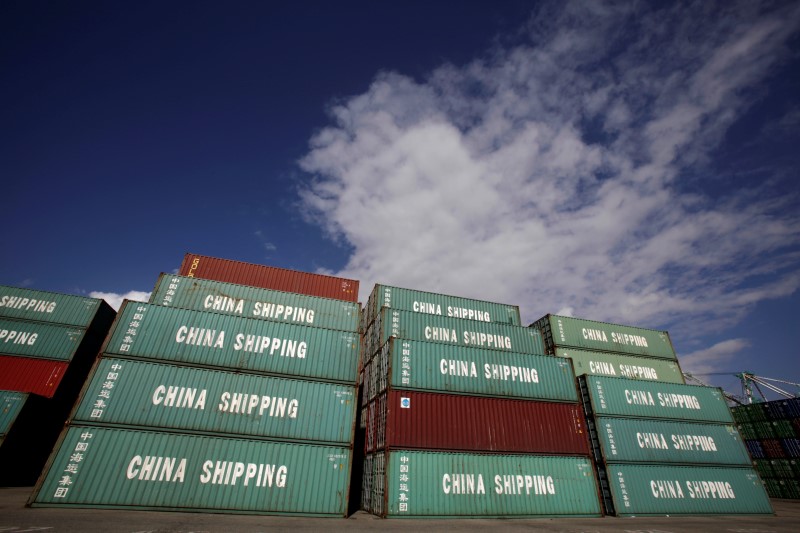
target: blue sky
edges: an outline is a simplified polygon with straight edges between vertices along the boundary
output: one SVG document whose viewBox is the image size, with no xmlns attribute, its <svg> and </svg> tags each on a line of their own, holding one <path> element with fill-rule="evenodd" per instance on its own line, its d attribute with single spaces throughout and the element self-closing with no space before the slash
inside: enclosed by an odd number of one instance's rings
<svg viewBox="0 0 800 533">
<path fill-rule="evenodd" d="M 76 294 L 144 297 L 162 272 L 174 271 L 188 252 L 360 279 L 362 302 L 375 282 L 520 305 L 525 323 L 552 312 L 669 330 L 684 369 L 700 373 L 752 371 L 760 375 L 799 382 L 800 280 L 800 6 L 795 2 L 460 2 L 405 2 L 396 5 L 374 2 L 131 2 L 0 2 L 0 173 L 3 185 L 1 283 Z M 734 377 L 706 375 L 706 380 L 736 393 Z"/>
</svg>

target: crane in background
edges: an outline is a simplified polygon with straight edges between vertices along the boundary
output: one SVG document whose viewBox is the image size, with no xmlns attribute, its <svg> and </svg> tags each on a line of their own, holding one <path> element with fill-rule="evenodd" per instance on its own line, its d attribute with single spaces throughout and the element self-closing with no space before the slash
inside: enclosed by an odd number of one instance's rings
<svg viewBox="0 0 800 533">
<path fill-rule="evenodd" d="M 696 376 L 724 375 L 737 377 L 741 381 L 742 394 L 738 395 L 730 393 L 724 390 L 722 391 L 727 400 L 733 403 L 740 405 L 751 404 L 755 402 L 764 402 L 768 401 L 761 387 L 763 387 L 785 398 L 792 398 L 800 396 L 800 383 L 777 379 L 758 376 L 748 371 L 737 373 L 731 373 L 727 372 L 715 373 L 693 374 L 684 372 L 683 375 L 686 380 L 705 386 L 710 386 Z M 792 393 L 787 391 L 775 384 L 776 383 L 794 386 L 798 392 Z M 754 388 L 759 396 L 754 395 Z"/>
</svg>

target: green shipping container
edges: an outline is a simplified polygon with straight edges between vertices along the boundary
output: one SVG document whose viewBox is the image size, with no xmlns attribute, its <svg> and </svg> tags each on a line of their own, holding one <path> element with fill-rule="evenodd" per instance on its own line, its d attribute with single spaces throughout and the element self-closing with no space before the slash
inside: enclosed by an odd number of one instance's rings
<svg viewBox="0 0 800 533">
<path fill-rule="evenodd" d="M 105 353 L 123 357 L 142 358 L 226 369 L 236 369 L 268 374 L 307 378 L 352 384 L 357 380 L 359 357 L 359 339 L 356 333 L 241 318 L 228 315 L 187 310 L 126 301 L 121 308 L 104 349 Z"/>
<path fill-rule="evenodd" d="M 79 346 L 86 332 L 85 328 L 29 321 L 9 319 L 0 319 L 0 354 L 11 355 L 65 361 L 71 360 Z"/>
<path fill-rule="evenodd" d="M 75 326 L 85 328 L 89 326 L 103 300 L 59 293 L 6 286 L 0 286 L 0 317 Z"/>
<path fill-rule="evenodd" d="M 554 355 L 572 358 L 576 377 L 585 374 L 606 376 L 684 384 L 685 382 L 681 369 L 677 361 L 667 361 L 662 359 L 625 355 L 595 351 L 556 347 Z"/>
<path fill-rule="evenodd" d="M 669 421 L 598 417 L 596 421 L 596 427 L 603 455 L 607 462 L 624 462 L 738 465 L 751 466 L 751 459 L 736 428 L 732 425 L 689 423 Z"/>
<path fill-rule="evenodd" d="M 3 437 L 8 433 L 28 398 L 28 394 L 14 391 L 0 391 L 0 443 L 2 443 Z"/>
<path fill-rule="evenodd" d="M 390 452 L 384 456 L 385 466 L 385 485 L 380 479 L 373 482 L 378 497 L 384 490 L 387 500 L 382 515 L 395 518 L 416 517 L 450 517 L 461 518 L 571 516 L 601 516 L 596 480 L 591 461 L 587 458 L 554 456 L 447 453 L 403 450 Z M 382 473 L 378 467 L 375 474 L 380 477 Z"/>
<path fill-rule="evenodd" d="M 382 307 L 447 317 L 507 324 L 518 326 L 522 325 L 518 306 L 408 289 L 384 285 L 376 284 L 369 297 L 365 311 L 365 326 L 371 324 L 377 316 Z"/>
<path fill-rule="evenodd" d="M 73 415 L 73 422 L 141 427 L 156 427 L 193 432 L 215 433 L 295 441 L 348 444 L 352 442 L 355 419 L 356 389 L 354 385 L 343 385 L 255 375 L 120 359 L 104 358 L 98 361 Z"/>
<path fill-rule="evenodd" d="M 693 421 L 714 422 L 732 424 L 733 420 L 721 389 L 708 387 L 594 376 L 580 376 L 578 379 L 581 393 L 584 399 L 584 406 L 589 401 L 592 410 L 596 416 L 615 416 Z"/>
<path fill-rule="evenodd" d="M 354 332 L 358 332 L 360 309 L 359 304 L 340 300 L 316 297 L 196 278 L 164 274 L 162 272 L 150 297 L 150 302 L 157 305 L 226 314 L 243 317 Z"/>
<path fill-rule="evenodd" d="M 673 360 L 677 360 L 668 332 L 562 316 L 548 314 L 529 326 L 540 330 L 548 354 L 554 354 L 556 347 L 569 347 L 662 358 Z"/>
<path fill-rule="evenodd" d="M 542 342 L 538 331 L 531 328 L 437 316 L 387 308 L 383 308 L 375 321 L 365 335 L 365 346 L 370 356 L 374 355 L 381 346 L 392 337 L 445 344 L 455 346 L 531 354 L 544 354 Z"/>
<path fill-rule="evenodd" d="M 608 467 L 608 477 L 617 516 L 675 515 L 736 514 L 773 514 L 769 499 L 758 475 L 753 468 L 683 466 L 612 464 Z"/>
<path fill-rule="evenodd" d="M 65 431 L 51 456 L 50 461 L 31 498 L 32 506 L 62 506 L 264 514 L 297 514 L 313 516 L 345 516 L 347 512 L 351 451 L 346 447 L 287 443 L 84 426 L 71 426 Z"/>
<path fill-rule="evenodd" d="M 393 338 L 385 344 L 378 355 L 369 364 L 371 382 L 365 388 L 370 400 L 386 389 L 387 383 L 396 389 L 443 392 L 458 394 L 571 402 L 578 401 L 573 372 L 569 361 L 548 356 L 505 352 L 474 348 L 469 348 Z"/>
</svg>

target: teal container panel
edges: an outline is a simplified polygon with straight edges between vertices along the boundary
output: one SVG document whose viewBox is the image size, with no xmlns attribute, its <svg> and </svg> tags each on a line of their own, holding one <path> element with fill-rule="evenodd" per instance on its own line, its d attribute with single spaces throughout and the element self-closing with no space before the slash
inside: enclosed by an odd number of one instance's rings
<svg viewBox="0 0 800 533">
<path fill-rule="evenodd" d="M 440 316 L 499 323 L 521 326 L 521 320 L 518 306 L 428 292 L 384 285 L 376 284 L 369 297 L 365 311 L 367 325 L 373 321 L 382 307 Z"/>
<path fill-rule="evenodd" d="M 75 326 L 85 328 L 91 323 L 102 301 L 103 300 L 52 292 L 5 286 L 0 285 L 0 317 L 43 322 Z"/>
<path fill-rule="evenodd" d="M 769 499 L 758 475 L 753 468 L 682 466 L 613 464 L 608 466 L 608 478 L 617 516 L 652 515 L 703 515 L 773 514 Z"/>
<path fill-rule="evenodd" d="M 597 431 L 605 459 L 609 462 L 672 463 L 695 464 L 744 465 L 751 466 L 751 459 L 737 430 L 733 425 L 677 422 L 673 421 L 599 417 L 596 420 Z"/>
<path fill-rule="evenodd" d="M 234 315 L 235 316 L 354 332 L 358 332 L 360 308 L 359 304 L 345 301 L 311 296 L 189 277 L 161 274 L 150 298 L 150 303 L 167 307 L 172 307 Z"/>
<path fill-rule="evenodd" d="M 414 451 L 387 451 L 385 489 L 387 500 L 385 515 L 392 517 L 526 517 L 549 516 L 600 516 L 601 512 L 592 464 L 588 458 L 537 455 L 475 454 Z"/>
<path fill-rule="evenodd" d="M 85 335 L 86 329 L 70 326 L 12 319 L 0 319 L 0 354 L 20 356 L 65 361 L 71 360 Z"/>
<path fill-rule="evenodd" d="M 548 353 L 553 354 L 555 347 L 570 347 L 654 357 L 675 360 L 677 357 L 669 336 L 668 332 L 630 326 L 613 324 L 577 318 L 554 315 L 547 315 L 530 326 L 540 330 Z"/>
<path fill-rule="evenodd" d="M 581 376 L 579 380 L 586 383 L 586 391 L 591 401 L 591 406 L 596 416 L 622 416 L 639 418 L 674 419 L 689 421 L 699 421 L 732 424 L 733 419 L 722 392 L 719 388 L 604 377 L 594 376 Z"/>
<path fill-rule="evenodd" d="M 555 355 L 572 359 L 576 377 L 584 374 L 645 380 L 684 384 L 685 382 L 681 369 L 677 361 L 670 361 L 661 359 L 569 348 L 555 347 Z"/>
<path fill-rule="evenodd" d="M 0 391 L 0 437 L 7 434 L 23 407 L 28 398 L 29 394 L 13 391 Z"/>
<path fill-rule="evenodd" d="M 384 390 L 387 380 L 393 388 L 498 397 L 521 398 L 574 402 L 578 400 L 573 372 L 569 361 L 549 356 L 503 352 L 492 350 L 451 346 L 427 342 L 391 339 L 372 362 L 378 369 L 378 383 L 383 378 L 382 387 L 374 391 L 374 396 Z"/>
<path fill-rule="evenodd" d="M 346 447 L 285 443 L 97 427 L 71 426 L 65 432 L 51 459 L 51 464 L 31 497 L 34 505 L 195 511 L 345 516 L 347 509 L 351 451 Z"/>
<path fill-rule="evenodd" d="M 151 359 L 227 369 L 237 369 L 269 374 L 327 380 L 355 384 L 357 377 L 359 358 L 359 339 L 356 333 L 241 318 L 228 315 L 187 310 L 128 301 L 123 305 L 104 349 L 105 353 L 119 356 Z"/>
<path fill-rule="evenodd" d="M 354 425 L 356 392 L 355 386 L 246 374 L 122 359 L 104 358 L 98 361 L 73 417 L 73 421 L 96 424 L 167 428 L 192 432 L 216 433 L 297 441 L 351 444 Z"/>
<path fill-rule="evenodd" d="M 456 346 L 532 354 L 544 355 L 544 348 L 538 331 L 532 328 L 474 321 L 382 308 L 379 318 L 371 328 L 378 336 L 377 340 L 373 335 L 367 342 L 373 342 L 373 346 L 380 346 L 392 337 L 438 343 Z"/>
</svg>

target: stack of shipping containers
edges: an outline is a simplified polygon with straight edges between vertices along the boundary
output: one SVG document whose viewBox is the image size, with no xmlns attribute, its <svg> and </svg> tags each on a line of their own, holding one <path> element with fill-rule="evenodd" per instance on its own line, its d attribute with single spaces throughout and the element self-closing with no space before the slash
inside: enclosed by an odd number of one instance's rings
<svg viewBox="0 0 800 533">
<path fill-rule="evenodd" d="M 346 516 L 356 408 L 356 381 L 359 363 L 357 281 L 187 254 L 179 275 L 161 275 L 149 303 L 125 302 L 61 440 L 51 456 L 48 473 L 40 480 L 31 499 L 33 505 L 50 505 L 339 516 Z"/>
<path fill-rule="evenodd" d="M 114 318 L 114 311 L 107 303 L 99 299 L 0 285 L 0 465 L 0 486 L 31 485 L 36 481 L 90 370 L 93 361 Z"/>
<path fill-rule="evenodd" d="M 698 514 L 759 514 L 772 512 L 762 485 L 750 462 L 721 389 L 685 385 L 668 332 L 551 315 L 547 315 L 531 326 L 541 330 L 549 352 L 574 359 L 582 399 L 590 430 L 605 513 L 620 516 Z"/>
<path fill-rule="evenodd" d="M 731 410 L 756 469 L 760 473 L 770 497 L 779 498 L 800 499 L 800 398 L 794 398 L 739 406 L 735 407 Z"/>
<path fill-rule="evenodd" d="M 367 429 L 362 484 L 362 508 L 383 517 L 512 517 L 535 516 L 599 516 L 601 512 L 584 422 L 569 360 L 544 356 L 539 332 L 521 326 L 518 307 L 381 285 L 375 285 L 364 311 L 363 415 Z"/>
<path fill-rule="evenodd" d="M 668 332 L 618 325 L 610 329 L 610 324 L 577 318 L 548 314 L 529 326 L 541 332 L 547 354 L 572 359 L 576 377 L 584 374 L 685 384 Z"/>
</svg>

